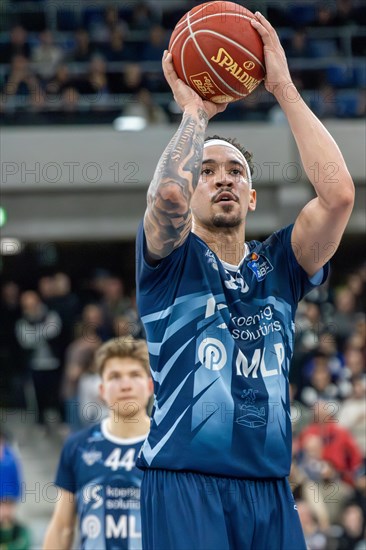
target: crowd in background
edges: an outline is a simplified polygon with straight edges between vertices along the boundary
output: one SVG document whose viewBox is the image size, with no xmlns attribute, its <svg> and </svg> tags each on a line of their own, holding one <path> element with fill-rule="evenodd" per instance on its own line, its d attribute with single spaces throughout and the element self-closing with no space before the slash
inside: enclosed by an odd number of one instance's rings
<svg viewBox="0 0 366 550">
<path fill-rule="evenodd" d="M 111 122 L 120 114 L 143 116 L 149 124 L 172 122 L 179 114 L 161 70 L 161 56 L 168 45 L 172 30 L 185 11 L 202 2 L 185 1 L 178 7 L 163 3 L 145 1 L 130 3 L 125 6 L 103 4 L 93 5 L 86 0 L 73 9 L 72 4 L 59 5 L 51 22 L 47 16 L 47 0 L 38 0 L 40 9 L 33 13 L 28 10 L 12 9 L 0 33 L 0 71 L 1 109 L 5 123 L 40 123 Z M 260 6 L 278 30 L 288 58 L 292 75 L 297 86 L 318 117 L 362 118 L 366 113 L 366 71 L 364 60 L 366 53 L 366 6 L 364 0 L 338 0 L 334 2 L 301 2 L 281 3 L 268 0 Z M 221 120 L 277 120 L 277 110 L 273 97 L 261 86 L 244 101 L 234 103 L 221 116 Z"/>
<path fill-rule="evenodd" d="M 334 287 L 331 281 L 314 290 L 300 303 L 296 319 L 295 351 L 290 374 L 293 436 L 293 462 L 290 480 L 297 502 L 308 546 L 312 550 L 363 550 L 366 531 L 366 368 L 366 264 L 348 275 L 341 286 Z M 99 379 L 94 369 L 93 352 L 103 342 L 114 337 L 144 337 L 144 330 L 136 310 L 134 295 L 126 295 L 122 278 L 105 271 L 99 270 L 82 285 L 75 281 L 73 289 L 67 273 L 58 272 L 40 277 L 35 288 L 22 290 L 15 281 L 4 282 L 1 289 L 0 352 L 3 372 L 1 392 L 2 401 L 9 407 L 24 407 L 33 412 L 41 436 L 53 429 L 66 434 L 100 420 L 106 412 L 98 396 Z"/>
</svg>

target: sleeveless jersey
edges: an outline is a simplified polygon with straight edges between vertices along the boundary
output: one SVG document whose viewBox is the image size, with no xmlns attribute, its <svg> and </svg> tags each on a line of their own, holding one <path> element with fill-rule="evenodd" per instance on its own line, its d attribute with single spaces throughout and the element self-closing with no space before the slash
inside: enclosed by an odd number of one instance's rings
<svg viewBox="0 0 366 550">
<path fill-rule="evenodd" d="M 124 550 L 141 549 L 140 492 L 142 473 L 134 464 L 145 436 L 132 439 L 120 439 L 109 434 L 106 427 L 107 418 L 99 424 L 72 435 L 65 443 L 62 451 L 55 482 L 60 487 L 75 494 L 79 521 L 80 547 L 84 550 Z"/>
<path fill-rule="evenodd" d="M 295 258 L 291 244 L 292 225 L 273 234 L 264 242 L 252 241 L 248 243 L 248 252 L 239 267 L 227 265 L 197 236 L 191 232 L 183 244 L 153 268 L 146 261 L 146 242 L 142 224 L 137 236 L 137 304 L 146 330 L 155 395 L 150 434 L 144 444 L 137 462 L 137 467 L 192 471 L 216 475 L 256 479 L 265 478 L 281 478 L 288 475 L 291 463 L 291 425 L 288 386 L 289 367 L 293 351 L 296 307 L 300 299 L 315 286 Z M 323 283 L 329 271 L 326 265 L 320 272 L 319 283 Z"/>
</svg>

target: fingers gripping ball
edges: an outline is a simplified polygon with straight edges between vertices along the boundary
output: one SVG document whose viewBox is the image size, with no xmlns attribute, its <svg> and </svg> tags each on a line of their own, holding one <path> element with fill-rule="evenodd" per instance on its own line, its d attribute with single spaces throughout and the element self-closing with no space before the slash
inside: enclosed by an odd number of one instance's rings
<svg viewBox="0 0 366 550">
<path fill-rule="evenodd" d="M 169 50 L 172 54 L 174 67 L 179 77 L 203 98 L 216 103 L 223 103 L 236 101 L 245 97 L 255 90 L 265 75 L 263 44 L 261 38 L 250 22 L 255 15 L 247 9 L 235 3 L 226 1 L 212 1 L 195 7 L 184 15 L 177 24 L 171 36 Z"/>
</svg>

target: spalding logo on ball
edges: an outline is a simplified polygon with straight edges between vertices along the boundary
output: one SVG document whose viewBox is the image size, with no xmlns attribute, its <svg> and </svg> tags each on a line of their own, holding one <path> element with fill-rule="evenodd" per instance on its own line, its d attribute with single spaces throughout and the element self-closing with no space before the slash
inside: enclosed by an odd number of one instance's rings
<svg viewBox="0 0 366 550">
<path fill-rule="evenodd" d="M 174 67 L 179 77 L 203 98 L 218 103 L 238 101 L 253 92 L 264 78 L 265 74 L 264 56 L 262 38 L 249 22 L 255 15 L 247 9 L 233 2 L 219 1 L 212 1 L 195 7 L 184 15 L 177 24 L 171 36 L 169 50 L 172 54 Z"/>
</svg>

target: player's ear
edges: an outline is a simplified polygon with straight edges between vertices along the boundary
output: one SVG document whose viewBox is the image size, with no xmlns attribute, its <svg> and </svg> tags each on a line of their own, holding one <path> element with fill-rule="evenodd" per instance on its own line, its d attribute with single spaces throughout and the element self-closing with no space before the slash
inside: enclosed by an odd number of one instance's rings
<svg viewBox="0 0 366 550">
<path fill-rule="evenodd" d="M 256 194 L 256 190 L 251 188 L 249 197 L 248 210 L 250 211 L 254 211 L 256 208 L 256 201 L 257 199 Z"/>
</svg>

